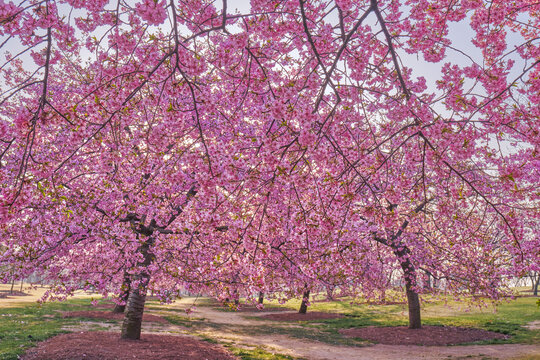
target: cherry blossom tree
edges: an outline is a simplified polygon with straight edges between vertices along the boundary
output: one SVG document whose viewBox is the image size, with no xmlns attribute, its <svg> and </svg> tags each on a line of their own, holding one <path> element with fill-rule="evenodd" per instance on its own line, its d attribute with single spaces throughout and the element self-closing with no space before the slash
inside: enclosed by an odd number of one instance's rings
<svg viewBox="0 0 540 360">
<path fill-rule="evenodd" d="M 448 291 L 498 298 L 505 293 L 504 276 L 523 275 L 538 261 L 538 144 L 540 78 L 539 5 L 528 0 L 512 1 L 357 1 L 251 0 L 249 11 L 235 11 L 227 0 L 139 1 L 134 5 L 124 1 L 32 0 L 0 3 L 1 67 L 0 150 L 2 263 L 17 267 L 20 277 L 39 270 L 53 282 L 51 293 L 68 295 L 81 286 L 122 297 L 128 277 L 130 288 L 122 337 L 138 339 L 147 289 L 153 290 L 166 301 L 184 287 L 225 295 L 231 291 L 296 293 L 319 288 L 341 279 L 353 295 L 378 296 L 388 287 L 387 273 L 401 267 L 409 303 L 410 327 L 420 327 L 419 269 L 446 281 Z M 474 51 L 464 51 L 450 38 L 453 25 L 469 30 Z M 426 64 L 436 64 L 440 76 L 431 72 Z M 425 62 L 419 64 L 412 55 L 422 56 Z"/>
</svg>

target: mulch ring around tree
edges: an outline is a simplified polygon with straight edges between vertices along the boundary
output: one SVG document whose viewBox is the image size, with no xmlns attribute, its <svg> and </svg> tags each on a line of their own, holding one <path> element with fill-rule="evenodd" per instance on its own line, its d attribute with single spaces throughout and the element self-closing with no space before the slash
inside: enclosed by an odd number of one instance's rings
<svg viewBox="0 0 540 360">
<path fill-rule="evenodd" d="M 70 311 L 68 312 L 63 312 L 63 317 L 66 318 L 78 317 L 111 320 L 123 320 L 125 315 L 122 313 L 114 313 L 111 311 Z M 145 313 L 143 316 L 143 321 L 148 322 L 156 322 L 166 324 L 169 322 L 162 317 Z"/>
<path fill-rule="evenodd" d="M 343 336 L 360 338 L 378 343 L 392 345 L 426 345 L 439 346 L 459 344 L 484 340 L 501 339 L 506 339 L 510 336 L 499 333 L 480 329 L 448 326 L 424 326 L 420 329 L 410 329 L 404 326 L 388 327 L 382 327 L 370 326 L 358 328 L 344 329 L 339 331 Z"/>
<path fill-rule="evenodd" d="M 96 360 L 125 360 L 129 359 L 148 360 L 162 359 L 219 360 L 230 360 L 238 359 L 220 346 L 185 336 L 179 336 L 148 334 L 141 334 L 141 340 L 131 340 L 121 339 L 119 333 L 105 332 L 76 332 L 78 333 L 61 334 L 41 343 L 35 348 L 30 349 L 20 359 L 25 360 L 71 360 L 75 359 Z"/>
<path fill-rule="evenodd" d="M 301 314 L 297 312 L 291 313 L 292 312 L 271 314 L 261 316 L 261 318 L 268 319 L 276 321 L 303 321 L 322 320 L 329 319 L 342 318 L 343 316 L 342 314 L 321 312 L 309 312 L 309 311 L 305 314 Z"/>
</svg>

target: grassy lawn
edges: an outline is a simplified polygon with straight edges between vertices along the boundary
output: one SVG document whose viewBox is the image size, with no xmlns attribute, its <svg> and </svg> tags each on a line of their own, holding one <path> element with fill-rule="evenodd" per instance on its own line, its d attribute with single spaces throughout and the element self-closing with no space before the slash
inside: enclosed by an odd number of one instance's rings
<svg viewBox="0 0 540 360">
<path fill-rule="evenodd" d="M 118 323 L 114 320 L 86 318 L 63 318 L 62 311 L 83 311 L 87 310 L 98 311 L 112 311 L 108 309 L 103 309 L 92 307 L 90 299 L 72 299 L 64 302 L 46 303 L 42 305 L 30 303 L 22 303 L 18 305 L 10 303 L 8 307 L 3 307 L 0 301 L 0 360 L 15 360 L 29 348 L 37 345 L 37 343 L 59 334 L 69 332 L 61 328 L 78 325 L 82 320 L 86 322 L 95 322 L 97 326 L 93 326 L 88 330 L 107 330 L 98 324 L 103 323 Z M 257 359 L 268 360 L 293 360 L 293 357 L 272 353 L 258 347 L 252 348 L 241 348 L 225 343 L 224 346 L 231 352 L 243 360 L 253 360 Z M 195 327 L 202 320 L 179 316 L 165 316 L 171 323 L 187 327 Z M 155 302 L 149 302 L 149 309 L 161 309 L 164 307 Z M 202 336 L 202 340 L 217 343 L 213 339 Z"/>
<path fill-rule="evenodd" d="M 504 302 L 497 306 L 496 311 L 491 307 L 480 309 L 476 307 L 469 308 L 464 304 L 449 300 L 446 305 L 441 301 L 433 301 L 423 304 L 422 313 L 422 321 L 424 325 L 438 325 L 468 327 L 474 327 L 511 335 L 511 339 L 486 341 L 479 343 L 517 343 L 536 344 L 540 343 L 540 330 L 530 330 L 524 327 L 530 322 L 540 320 L 540 308 L 537 304 L 537 298 L 523 297 L 509 302 Z M 367 326 L 395 326 L 408 324 L 406 304 L 392 305 L 355 305 L 347 301 L 333 301 L 331 302 L 313 302 L 308 310 L 343 314 L 345 317 L 337 319 L 319 320 L 296 322 L 306 329 L 316 330 L 327 334 L 322 338 L 334 339 L 334 344 L 339 329 Z M 292 310 L 297 310 L 301 302 L 294 300 L 284 305 Z M 307 332 L 305 337 L 312 337 Z"/>
<path fill-rule="evenodd" d="M 76 299 L 65 302 L 47 303 L 42 305 L 34 304 L 21 304 L 20 307 L 12 306 L 5 308 L 0 308 L 0 360 L 17 359 L 17 356 L 21 354 L 28 348 L 35 345 L 39 342 L 61 333 L 66 333 L 61 328 L 65 326 L 77 324 L 80 320 L 65 318 L 62 317 L 62 311 L 69 311 L 88 310 L 90 303 L 90 299 Z"/>
<path fill-rule="evenodd" d="M 150 300 L 146 309 L 160 316 L 160 311 L 168 311 L 162 315 L 173 324 L 189 329 L 190 333 L 200 335 L 203 340 L 214 342 L 216 340 L 200 334 L 209 328 L 223 333 L 250 334 L 282 334 L 295 338 L 315 340 L 337 345 L 363 346 L 368 343 L 359 339 L 343 337 L 338 333 L 338 329 L 365 326 L 390 326 L 407 324 L 407 305 L 354 305 L 347 301 L 313 302 L 308 311 L 336 312 L 345 315 L 344 318 L 296 322 L 292 324 L 261 319 L 250 313 L 242 313 L 238 315 L 259 320 L 249 325 L 229 325 L 195 317 L 186 316 L 185 312 L 177 307 L 160 304 Z M 0 301 L 0 360 L 14 360 L 28 348 L 43 340 L 67 331 L 62 328 L 76 325 L 83 321 L 95 322 L 96 326 L 91 326 L 90 330 L 103 330 L 100 324 L 105 322 L 118 323 L 113 320 L 70 318 L 62 318 L 62 311 L 96 310 L 111 311 L 90 306 L 90 299 L 73 299 L 63 302 L 40 305 L 33 303 L 11 304 L 5 308 Z M 526 297 L 500 304 L 494 313 L 493 308 L 483 309 L 472 308 L 467 310 L 458 308 L 464 304 L 450 302 L 446 305 L 439 301 L 425 303 L 423 307 L 423 323 L 427 325 L 445 325 L 469 327 L 475 327 L 511 335 L 509 340 L 494 340 L 486 343 L 513 343 L 536 344 L 540 343 L 540 330 L 530 330 L 524 327 L 528 322 L 540 320 L 540 309 L 536 304 L 537 298 Z M 242 359 L 284 360 L 293 358 L 285 355 L 273 354 L 260 347 L 240 347 L 235 344 L 221 343 Z M 298 309 L 299 301 L 291 301 L 283 305 L 271 302 L 268 306 L 283 306 L 294 310 Z M 209 300 L 198 301 L 198 306 L 216 307 L 216 303 Z"/>
</svg>

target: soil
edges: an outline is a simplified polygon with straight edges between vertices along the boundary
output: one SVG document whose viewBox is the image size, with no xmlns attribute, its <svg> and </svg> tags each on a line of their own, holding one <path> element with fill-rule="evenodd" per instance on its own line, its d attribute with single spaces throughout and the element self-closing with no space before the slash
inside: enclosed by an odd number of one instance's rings
<svg viewBox="0 0 540 360">
<path fill-rule="evenodd" d="M 104 332 L 78 332 L 59 335 L 38 344 L 36 348 L 31 349 L 20 359 L 25 360 L 76 360 L 80 359 L 91 360 L 125 360 L 129 359 L 150 360 L 159 359 L 170 360 L 174 359 L 209 360 L 233 360 L 238 359 L 226 351 L 223 347 L 186 336 L 178 336 L 147 334 L 143 334 L 140 340 L 131 340 L 121 339 L 118 333 Z"/>
<path fill-rule="evenodd" d="M 438 346 L 459 344 L 484 340 L 499 339 L 506 339 L 510 336 L 499 333 L 480 329 L 459 327 L 443 326 L 424 326 L 420 329 L 410 329 L 404 326 L 388 327 L 378 327 L 370 326 L 361 328 L 343 329 L 339 331 L 344 336 L 360 338 L 378 343 L 392 345 L 423 345 Z"/>
<path fill-rule="evenodd" d="M 261 318 L 273 320 L 278 321 L 303 321 L 320 320 L 329 319 L 342 318 L 344 315 L 334 313 L 316 312 L 308 312 L 305 314 L 301 314 L 297 312 L 292 313 L 288 312 L 286 313 L 269 314 L 267 315 L 261 316 Z"/>
<path fill-rule="evenodd" d="M 69 312 L 64 312 L 63 315 L 64 318 L 79 317 L 100 319 L 113 320 L 124 320 L 124 314 L 120 313 L 114 313 L 111 311 L 71 311 Z M 156 322 L 166 324 L 169 322 L 162 317 L 145 313 L 143 316 L 143 321 L 148 322 Z"/>
</svg>

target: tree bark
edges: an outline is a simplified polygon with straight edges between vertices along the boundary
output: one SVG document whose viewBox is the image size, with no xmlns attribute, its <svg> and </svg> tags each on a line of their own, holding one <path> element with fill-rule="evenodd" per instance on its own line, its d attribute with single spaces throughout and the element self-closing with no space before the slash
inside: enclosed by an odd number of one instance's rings
<svg viewBox="0 0 540 360">
<path fill-rule="evenodd" d="M 258 303 L 262 305 L 264 301 L 264 294 L 263 292 L 259 292 Z"/>
<path fill-rule="evenodd" d="M 421 329 L 421 311 L 418 293 L 414 289 L 415 284 L 416 286 L 417 276 L 414 265 L 410 262 L 409 257 L 410 251 L 407 246 L 401 244 L 400 247 L 393 245 L 394 253 L 398 258 L 403 271 L 406 288 L 406 292 L 408 304 L 409 322 L 409 329 Z"/>
<path fill-rule="evenodd" d="M 431 276 L 429 272 L 425 271 L 426 278 L 426 282 L 425 286 L 427 289 L 431 289 L 432 286 L 431 281 Z"/>
<path fill-rule="evenodd" d="M 119 300 L 124 304 L 122 305 L 116 304 L 113 310 L 113 313 L 124 313 L 129 297 L 131 287 L 130 283 L 131 285 L 129 274 L 125 273 L 124 274 L 124 278 L 122 286 L 122 290 L 124 290 L 124 291 Z"/>
<path fill-rule="evenodd" d="M 146 286 L 140 286 L 131 290 L 128 300 L 126 313 L 122 327 L 121 337 L 124 339 L 129 339 L 136 340 L 140 339 L 142 320 L 146 298 Z"/>
<path fill-rule="evenodd" d="M 414 267 L 407 258 L 401 264 L 404 274 L 406 288 L 406 292 L 408 304 L 409 322 L 409 329 L 421 329 L 421 311 L 419 298 L 418 293 L 414 290 L 414 286 L 416 282 L 416 273 Z"/>
<path fill-rule="evenodd" d="M 536 279 L 536 280 L 533 284 L 533 296 L 538 296 L 538 290 L 540 282 L 540 274 L 537 274 Z"/>
<path fill-rule="evenodd" d="M 305 290 L 303 293 L 303 297 L 301 305 L 299 311 L 300 314 L 306 314 L 307 312 L 307 303 L 309 299 L 310 294 L 310 290 Z"/>
<path fill-rule="evenodd" d="M 421 329 L 421 315 L 419 297 L 415 291 L 411 289 L 411 285 L 406 282 L 406 291 L 408 303 L 409 319 L 409 329 Z"/>
<path fill-rule="evenodd" d="M 238 307 L 239 305 L 239 299 L 240 295 L 239 294 L 238 289 L 235 289 L 233 293 L 234 301 L 235 306 Z"/>
<path fill-rule="evenodd" d="M 150 278 L 150 275 L 147 270 L 152 261 L 152 255 L 150 248 L 153 243 L 154 239 L 150 236 L 143 244 L 140 249 L 141 254 L 143 255 L 143 261 L 138 264 L 141 270 L 138 274 L 134 276 L 132 281 L 126 308 L 126 312 L 122 327 L 121 338 L 136 340 L 140 339 L 143 315 L 147 289 Z"/>
<path fill-rule="evenodd" d="M 334 286 L 332 286 L 328 285 L 326 288 L 327 300 L 331 300 L 330 301 L 334 300 L 333 296 L 334 290 Z"/>
</svg>

